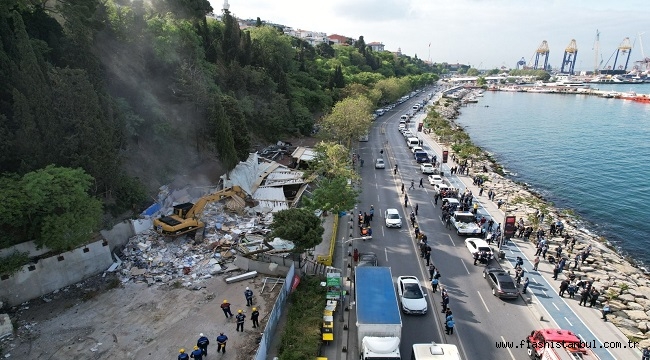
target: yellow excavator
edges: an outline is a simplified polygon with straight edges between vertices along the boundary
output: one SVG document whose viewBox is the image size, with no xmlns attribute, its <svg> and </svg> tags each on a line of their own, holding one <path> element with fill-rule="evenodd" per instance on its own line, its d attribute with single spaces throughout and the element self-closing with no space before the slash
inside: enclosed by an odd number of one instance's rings
<svg viewBox="0 0 650 360">
<path fill-rule="evenodd" d="M 202 197 L 195 203 L 184 203 L 173 206 L 173 214 L 160 217 L 154 220 L 153 224 L 156 232 L 162 235 L 171 236 L 178 236 L 202 228 L 206 225 L 199 219 L 207 203 L 228 198 L 226 203 L 226 207 L 234 211 L 242 211 L 246 205 L 247 195 L 240 186 L 233 186 Z"/>
</svg>

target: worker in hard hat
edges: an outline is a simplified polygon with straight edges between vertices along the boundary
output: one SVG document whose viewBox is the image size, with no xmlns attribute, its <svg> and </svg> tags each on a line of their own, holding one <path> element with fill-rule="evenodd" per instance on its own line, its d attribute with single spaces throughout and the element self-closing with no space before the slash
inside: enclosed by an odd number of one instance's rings
<svg viewBox="0 0 650 360">
<path fill-rule="evenodd" d="M 253 324 L 253 328 L 255 328 L 259 327 L 259 322 L 258 320 L 259 316 L 259 312 L 256 307 L 253 307 L 251 315 L 251 320 Z"/>
<path fill-rule="evenodd" d="M 247 306 L 252 306 L 253 302 L 253 291 L 248 287 L 246 287 L 246 289 L 244 293 L 247 304 Z"/>
<path fill-rule="evenodd" d="M 244 324 L 246 316 L 243 312 L 242 310 L 238 310 L 238 315 L 236 315 L 236 331 L 239 331 L 244 332 Z"/>
<path fill-rule="evenodd" d="M 226 343 L 228 339 L 228 338 L 223 332 L 216 338 L 217 342 L 217 353 L 221 352 L 222 351 L 224 355 L 226 351 Z"/>
<path fill-rule="evenodd" d="M 190 357 L 196 360 L 203 360 L 203 356 L 202 351 L 198 346 L 194 346 L 194 350 L 190 355 Z"/>
<path fill-rule="evenodd" d="M 226 318 L 233 317 L 233 315 L 230 309 L 230 304 L 227 300 L 223 300 L 223 302 L 221 305 L 221 307 L 226 317 Z"/>
<path fill-rule="evenodd" d="M 209 343 L 209 339 L 202 333 L 200 333 L 200 336 L 198 340 L 197 341 L 197 346 L 202 350 L 202 354 L 203 356 L 207 356 L 207 351 Z"/>
<path fill-rule="evenodd" d="M 178 360 L 188 360 L 190 359 L 189 355 L 185 353 L 185 349 L 181 348 L 179 351 Z"/>
</svg>

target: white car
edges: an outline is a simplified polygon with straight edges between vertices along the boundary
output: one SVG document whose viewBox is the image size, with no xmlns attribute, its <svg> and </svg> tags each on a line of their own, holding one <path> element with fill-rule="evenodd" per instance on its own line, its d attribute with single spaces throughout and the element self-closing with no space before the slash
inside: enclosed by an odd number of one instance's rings
<svg viewBox="0 0 650 360">
<path fill-rule="evenodd" d="M 458 235 L 480 235 L 482 232 L 482 228 L 477 224 L 475 215 L 473 213 L 469 212 L 454 211 L 451 217 L 451 221 Z"/>
<path fill-rule="evenodd" d="M 402 222 L 401 217 L 397 209 L 393 208 L 390 208 L 386 210 L 384 215 L 385 219 L 385 225 L 388 229 L 393 227 L 397 228 L 401 228 L 402 226 Z"/>
<path fill-rule="evenodd" d="M 400 123 L 398 126 L 398 130 L 401 131 L 406 128 L 406 125 L 404 123 Z"/>
<path fill-rule="evenodd" d="M 430 175 L 428 176 L 428 180 L 430 185 L 443 184 L 443 180 L 441 176 L 439 175 L 437 175 L 433 174 L 435 175 Z"/>
<path fill-rule="evenodd" d="M 432 164 L 428 163 L 422 163 L 420 166 L 421 172 L 424 174 L 433 174 L 435 170 L 435 169 Z M 433 176 L 435 175 L 431 175 L 429 177 Z"/>
<path fill-rule="evenodd" d="M 375 167 L 377 169 L 385 169 L 385 163 L 383 159 L 379 158 L 377 160 L 376 158 Z"/>
<path fill-rule="evenodd" d="M 460 203 L 458 199 L 456 198 L 443 198 L 442 201 L 442 205 L 444 205 L 449 202 L 451 210 L 449 211 L 454 211 L 459 207 Z"/>
<path fill-rule="evenodd" d="M 475 253 L 483 251 L 487 253 L 490 259 L 494 257 L 494 253 L 492 249 L 486 241 L 482 239 L 478 238 L 466 238 L 465 243 L 467 248 L 473 256 Z"/>
<path fill-rule="evenodd" d="M 402 310 L 406 314 L 418 314 L 425 315 L 428 309 L 428 304 L 426 298 L 426 293 L 423 291 L 419 281 L 416 276 L 401 276 L 397 278 L 398 297 Z"/>
<path fill-rule="evenodd" d="M 424 149 L 422 147 L 418 146 L 413 146 L 411 149 L 411 150 L 414 155 L 417 151 L 424 152 Z"/>
<path fill-rule="evenodd" d="M 407 139 L 414 136 L 410 130 L 406 129 L 402 132 L 402 136 L 403 135 L 405 139 Z"/>
</svg>

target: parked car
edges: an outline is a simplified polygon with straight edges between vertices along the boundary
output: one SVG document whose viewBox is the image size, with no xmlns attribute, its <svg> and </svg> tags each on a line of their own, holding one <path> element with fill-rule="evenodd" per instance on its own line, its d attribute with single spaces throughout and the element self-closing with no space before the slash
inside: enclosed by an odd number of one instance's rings
<svg viewBox="0 0 650 360">
<path fill-rule="evenodd" d="M 375 168 L 378 169 L 385 169 L 385 163 L 383 159 L 379 158 L 375 160 Z"/>
<path fill-rule="evenodd" d="M 434 175 L 429 175 L 428 178 L 429 184 L 432 185 L 439 184 L 443 184 L 444 182 L 442 177 L 441 176 L 434 173 L 431 173 Z"/>
<path fill-rule="evenodd" d="M 427 152 L 423 151 L 417 151 L 414 153 L 414 157 L 417 163 L 430 163 L 431 160 L 429 155 Z"/>
<path fill-rule="evenodd" d="M 435 169 L 432 164 L 428 163 L 423 163 L 420 165 L 420 169 L 423 174 L 432 174 L 434 173 Z M 430 175 L 432 176 L 434 175 Z"/>
<path fill-rule="evenodd" d="M 388 229 L 393 227 L 397 228 L 401 228 L 402 226 L 402 220 L 400 215 L 397 209 L 393 208 L 390 208 L 386 210 L 384 215 L 385 219 L 385 225 Z"/>
<path fill-rule="evenodd" d="M 401 276 L 397 278 L 398 297 L 402 310 L 406 314 L 418 314 L 425 315 L 428 309 L 428 304 L 426 298 L 426 294 L 423 290 L 417 277 L 413 276 Z"/>
<path fill-rule="evenodd" d="M 365 253 L 360 253 L 358 262 L 356 266 L 378 266 L 378 258 L 376 254 L 372 252 L 369 252 Z"/>
<path fill-rule="evenodd" d="M 475 215 L 472 212 L 454 211 L 451 217 L 451 221 L 458 235 L 480 235 L 482 232 L 482 228 L 477 224 Z"/>
<path fill-rule="evenodd" d="M 500 298 L 517 298 L 519 295 L 519 291 L 516 286 L 514 281 L 509 273 L 500 268 L 492 267 L 486 267 L 483 272 L 483 276 L 492 288 L 492 294 Z"/>
<path fill-rule="evenodd" d="M 490 261 L 494 256 L 493 250 L 485 240 L 478 238 L 469 238 L 465 240 L 465 242 L 467 248 L 473 256 L 475 252 L 476 253 L 482 251 L 487 253 Z"/>
<path fill-rule="evenodd" d="M 414 154 L 419 151 L 423 152 L 425 150 L 422 147 L 418 146 L 413 146 L 411 149 L 412 153 Z"/>
<path fill-rule="evenodd" d="M 460 203 L 458 199 L 454 198 L 443 198 L 442 201 L 442 205 L 444 205 L 448 203 L 450 204 L 450 211 L 455 211 L 455 209 L 459 207 Z"/>
</svg>

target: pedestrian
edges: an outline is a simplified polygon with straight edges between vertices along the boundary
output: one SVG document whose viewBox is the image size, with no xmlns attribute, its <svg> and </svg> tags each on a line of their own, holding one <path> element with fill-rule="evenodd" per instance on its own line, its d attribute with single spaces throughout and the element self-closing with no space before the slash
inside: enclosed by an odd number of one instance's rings
<svg viewBox="0 0 650 360">
<path fill-rule="evenodd" d="M 415 214 L 417 217 L 419 208 L 418 204 L 415 204 Z"/>
<path fill-rule="evenodd" d="M 546 258 L 546 254 L 548 250 L 548 244 L 544 244 L 542 247 L 542 258 Z"/>
<path fill-rule="evenodd" d="M 650 360 L 650 346 L 646 346 L 642 353 L 642 360 Z"/>
<path fill-rule="evenodd" d="M 207 351 L 209 343 L 209 339 L 202 333 L 200 333 L 200 336 L 198 340 L 197 341 L 197 345 L 201 350 L 203 356 L 207 356 Z"/>
<path fill-rule="evenodd" d="M 371 204 L 369 212 L 370 220 L 371 221 L 373 220 L 374 216 L 374 206 L 372 205 Z"/>
<path fill-rule="evenodd" d="M 419 237 L 420 231 L 418 224 L 415 224 L 414 229 L 414 233 L 417 239 Z"/>
<path fill-rule="evenodd" d="M 562 297 L 567 290 L 569 286 L 569 282 L 566 279 L 561 282 L 559 290 L 559 295 Z"/>
<path fill-rule="evenodd" d="M 398 171 L 398 165 L 396 164 L 394 168 L 394 174 L 396 175 Z"/>
<path fill-rule="evenodd" d="M 524 281 L 522 289 L 522 293 L 525 294 L 527 293 L 527 288 L 529 285 L 529 279 L 527 276 Z"/>
<path fill-rule="evenodd" d="M 253 324 L 253 328 L 256 328 L 260 326 L 259 323 L 258 318 L 259 320 L 259 311 L 256 309 L 258 308 L 253 307 L 251 315 L 251 320 Z"/>
<path fill-rule="evenodd" d="M 576 255 L 574 259 L 574 265 L 572 269 L 573 270 L 575 270 L 577 268 L 579 263 L 581 259 L 581 254 L 579 253 L 577 254 Z"/>
<path fill-rule="evenodd" d="M 436 293 L 437 292 L 437 288 L 439 284 L 439 280 L 434 275 L 434 277 L 431 281 L 432 288 L 432 292 Z"/>
<path fill-rule="evenodd" d="M 573 299 L 575 295 L 577 288 L 575 283 L 573 282 L 571 282 L 567 290 L 569 294 L 569 297 Z"/>
<path fill-rule="evenodd" d="M 557 279 L 559 272 L 559 264 L 556 264 L 553 270 L 553 279 L 556 280 L 557 280 Z"/>
<path fill-rule="evenodd" d="M 404 201 L 404 206 L 407 207 L 408 207 L 408 196 L 409 195 L 405 194 Z"/>
<path fill-rule="evenodd" d="M 246 316 L 245 314 L 244 316 L 242 309 L 238 310 L 238 314 L 236 317 L 236 331 L 239 331 L 244 332 L 244 323 Z"/>
<path fill-rule="evenodd" d="M 589 295 L 589 290 L 585 288 L 581 292 L 581 296 L 579 304 L 579 306 L 586 306 Z"/>
<path fill-rule="evenodd" d="M 414 227 L 415 225 L 415 220 L 416 222 L 415 214 L 412 210 L 410 214 L 410 218 L 411 226 Z"/>
<path fill-rule="evenodd" d="M 403 182 L 401 185 L 401 191 L 403 195 L 404 193 L 405 187 Z"/>
<path fill-rule="evenodd" d="M 426 266 L 429 266 L 430 264 L 431 251 L 431 247 L 427 245 L 425 250 L 425 254 Z"/>
<path fill-rule="evenodd" d="M 479 253 L 477 250 L 475 253 L 474 251 L 473 258 L 473 265 L 476 266 L 477 264 L 478 259 L 479 261 Z"/>
<path fill-rule="evenodd" d="M 186 352 L 185 354 L 185 349 L 181 348 L 179 351 L 178 360 L 189 360 L 190 358 L 188 354 Z"/>
<path fill-rule="evenodd" d="M 424 179 L 420 178 L 419 183 L 419 187 L 423 187 L 421 188 L 425 187 L 423 185 L 423 180 Z"/>
<path fill-rule="evenodd" d="M 253 291 L 248 287 L 246 287 L 244 294 L 247 304 L 247 306 L 252 306 L 253 302 Z"/>
<path fill-rule="evenodd" d="M 429 266 L 428 270 L 430 275 L 429 278 L 430 281 L 433 280 L 434 273 L 436 269 L 432 262 Z"/>
<path fill-rule="evenodd" d="M 540 260 L 539 256 L 537 256 L 534 258 L 533 265 L 534 263 L 533 270 L 538 271 L 538 266 L 540 262 Z"/>
<path fill-rule="evenodd" d="M 412 178 L 411 183 L 409 189 L 409 190 L 414 189 L 415 189 L 414 186 L 414 181 Z"/>
<path fill-rule="evenodd" d="M 596 288 L 592 288 L 590 295 L 590 303 L 589 307 L 595 307 L 598 300 L 600 294 L 597 290 Z"/>
<path fill-rule="evenodd" d="M 224 355 L 226 351 L 226 345 L 228 338 L 222 331 L 219 336 L 217 338 L 217 353 L 221 352 L 221 350 Z"/>
<path fill-rule="evenodd" d="M 482 196 L 482 194 L 484 190 L 483 186 L 481 186 L 479 190 L 479 196 Z"/>
<path fill-rule="evenodd" d="M 364 163 L 364 160 L 362 159 L 360 159 L 360 167 L 363 167 Z"/>
<path fill-rule="evenodd" d="M 223 300 L 223 302 L 221 305 L 221 307 L 226 317 L 226 318 L 233 317 L 233 315 L 230 308 L 230 304 L 227 300 Z"/>
<path fill-rule="evenodd" d="M 190 357 L 196 360 L 202 360 L 203 358 L 202 350 L 197 346 L 194 346 L 194 350 L 190 355 Z"/>
<path fill-rule="evenodd" d="M 602 310 L 602 318 L 606 323 L 607 319 L 607 316 L 610 312 L 611 314 L 611 308 L 609 304 L 609 301 L 606 301 L 603 306 Z"/>
<path fill-rule="evenodd" d="M 359 258 L 359 252 L 357 248 L 355 248 L 353 252 L 353 259 L 355 265 L 358 262 Z"/>
<path fill-rule="evenodd" d="M 442 297 L 442 306 L 443 308 L 441 312 L 444 313 L 446 312 L 448 304 L 449 304 L 449 297 L 446 291 L 445 291 Z"/>
<path fill-rule="evenodd" d="M 453 318 L 446 321 L 446 334 L 449 335 L 453 335 L 453 332 L 455 323 L 453 319 Z"/>
</svg>

